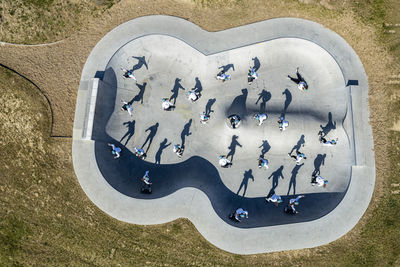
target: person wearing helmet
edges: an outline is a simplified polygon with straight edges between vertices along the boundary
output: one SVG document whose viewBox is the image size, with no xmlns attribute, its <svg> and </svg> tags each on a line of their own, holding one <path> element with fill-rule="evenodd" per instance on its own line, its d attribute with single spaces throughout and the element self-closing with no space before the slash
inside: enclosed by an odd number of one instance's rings
<svg viewBox="0 0 400 267">
<path fill-rule="evenodd" d="M 318 175 L 318 176 L 315 175 L 313 176 L 312 177 L 311 183 L 314 187 L 314 185 L 318 185 L 317 186 L 326 188 L 327 184 L 328 184 L 328 180 L 325 179 Z"/>
<path fill-rule="evenodd" d="M 180 145 L 181 144 L 175 144 L 173 147 L 174 154 L 175 152 L 178 157 L 182 157 L 184 150 Z"/>
<path fill-rule="evenodd" d="M 111 151 L 114 156 L 115 154 L 114 159 L 121 157 L 120 156 L 121 148 L 118 147 L 113 144 L 108 143 L 108 147 L 109 145 L 112 149 L 112 151 Z"/>
<path fill-rule="evenodd" d="M 281 132 L 285 131 L 285 129 L 289 126 L 289 122 L 285 120 L 284 116 L 280 116 L 282 117 L 278 120 L 279 128 Z"/>
<path fill-rule="evenodd" d="M 219 165 L 222 167 L 230 167 L 228 166 L 232 165 L 231 161 L 227 159 L 228 158 L 224 155 L 220 155 L 219 158 Z"/>
<path fill-rule="evenodd" d="M 268 115 L 264 113 L 257 113 L 253 115 L 253 118 L 259 122 L 258 126 L 259 126 L 263 124 L 263 120 L 264 122 L 268 117 Z"/>
<path fill-rule="evenodd" d="M 174 108 L 174 106 L 172 102 L 170 102 L 169 98 L 162 98 L 162 106 L 163 110 L 172 110 L 170 109 Z"/>
<path fill-rule="evenodd" d="M 299 195 L 297 198 L 293 198 L 289 200 L 289 204 L 285 207 L 285 212 L 291 214 L 296 214 L 300 212 L 296 210 L 295 206 L 299 205 L 299 199 L 300 199 L 306 196 L 303 195 Z"/>
<path fill-rule="evenodd" d="M 267 169 L 269 168 L 268 163 L 269 163 L 267 159 L 265 159 L 262 157 L 261 156 L 258 160 L 258 166 L 260 169 L 263 168 Z"/>
</svg>

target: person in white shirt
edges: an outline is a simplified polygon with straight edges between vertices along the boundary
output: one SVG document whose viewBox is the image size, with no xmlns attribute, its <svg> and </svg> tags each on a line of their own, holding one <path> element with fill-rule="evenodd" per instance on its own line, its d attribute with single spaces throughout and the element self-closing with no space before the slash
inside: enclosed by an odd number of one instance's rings
<svg viewBox="0 0 400 267">
<path fill-rule="evenodd" d="M 199 93 L 193 90 L 189 90 L 188 93 L 188 99 L 192 101 L 193 102 L 194 102 L 199 99 L 200 95 Z"/>
<path fill-rule="evenodd" d="M 208 117 L 204 111 L 201 115 L 200 113 L 200 121 L 202 124 L 206 124 L 210 118 L 209 115 Z"/>
<path fill-rule="evenodd" d="M 225 155 L 220 155 L 219 158 L 219 165 L 222 167 L 228 167 L 232 164 L 230 160 L 229 161 Z"/>
<path fill-rule="evenodd" d="M 327 140 L 323 134 L 323 132 L 321 131 L 317 134 L 319 135 L 319 139 L 320 143 L 326 146 L 333 146 L 337 144 L 338 140 L 338 138 L 330 140 Z"/>
<path fill-rule="evenodd" d="M 174 107 L 173 103 L 169 101 L 169 98 L 162 98 L 162 106 L 163 110 L 169 110 Z"/>
<path fill-rule="evenodd" d="M 126 78 L 130 78 L 136 81 L 137 83 L 137 81 L 134 75 L 133 70 L 132 68 L 132 70 L 128 70 L 121 67 L 121 70 L 125 73 L 122 75 Z"/>
<path fill-rule="evenodd" d="M 325 179 L 319 175 L 317 176 L 314 175 L 312 178 L 311 183 L 313 186 L 316 185 L 320 187 L 322 187 L 326 188 L 327 184 L 328 184 L 328 180 Z"/>
<path fill-rule="evenodd" d="M 276 207 L 277 205 L 278 207 L 279 203 L 282 203 L 282 198 L 279 196 L 273 191 L 273 192 L 269 194 L 266 198 L 267 203 L 268 202 L 272 202 L 275 203 Z"/>
<path fill-rule="evenodd" d="M 115 154 L 114 159 L 121 157 L 120 156 L 121 148 L 118 147 L 113 144 L 108 143 L 108 147 L 109 145 L 112 149 L 112 151 L 111 151 L 114 156 Z"/>
<path fill-rule="evenodd" d="M 284 116 L 281 116 L 280 120 L 278 120 L 279 128 L 281 132 L 285 131 L 285 129 L 289 126 L 289 122 L 285 120 Z"/>
<path fill-rule="evenodd" d="M 257 113 L 253 115 L 253 118 L 259 122 L 258 126 L 262 125 L 263 124 L 263 120 L 264 121 L 268 118 L 267 114 L 263 113 Z"/>
</svg>

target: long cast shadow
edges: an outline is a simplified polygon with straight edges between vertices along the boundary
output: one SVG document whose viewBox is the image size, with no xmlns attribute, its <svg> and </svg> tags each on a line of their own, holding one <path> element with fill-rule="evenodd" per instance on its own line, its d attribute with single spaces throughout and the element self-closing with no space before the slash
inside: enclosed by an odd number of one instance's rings
<svg viewBox="0 0 400 267">
<path fill-rule="evenodd" d="M 336 129 L 336 121 L 333 121 L 332 118 L 332 114 L 330 111 L 328 114 L 328 121 L 326 125 L 324 126 L 320 125 L 321 130 L 324 134 L 325 135 L 326 135 L 332 130 Z"/>
<path fill-rule="evenodd" d="M 236 151 L 236 148 L 237 146 L 242 147 L 242 145 L 237 141 L 238 137 L 239 136 L 234 135 L 233 134 L 232 139 L 230 146 L 227 148 L 230 150 L 227 155 L 226 157 L 228 158 L 231 157 L 230 161 L 233 161 L 233 157 Z"/>
<path fill-rule="evenodd" d="M 291 174 L 292 174 L 289 182 L 289 186 L 287 194 L 288 196 L 292 187 L 293 187 L 293 195 L 296 195 L 296 179 L 299 169 L 305 164 L 303 163 L 299 165 L 296 165 L 292 170 Z"/>
<path fill-rule="evenodd" d="M 134 71 L 139 69 L 143 66 L 145 66 L 147 70 L 148 68 L 148 66 L 146 61 L 145 56 L 140 57 L 132 56 L 132 58 L 134 58 L 138 60 L 138 63 L 133 66 L 133 69 Z"/>
<path fill-rule="evenodd" d="M 189 122 L 185 124 L 184 128 L 181 133 L 181 145 L 183 149 L 185 146 L 186 137 L 190 136 L 192 133 L 190 132 L 190 128 L 192 123 L 192 119 L 191 119 L 188 121 Z"/>
<path fill-rule="evenodd" d="M 202 85 L 198 77 L 196 77 L 195 80 L 195 85 L 192 90 L 193 90 L 197 93 L 201 93 L 203 89 Z"/>
<path fill-rule="evenodd" d="M 260 113 L 262 113 L 266 112 L 266 104 L 271 98 L 271 93 L 263 89 L 261 93 L 257 94 L 260 95 L 255 104 L 256 104 L 256 106 L 261 99 L 260 106 Z"/>
<path fill-rule="evenodd" d="M 139 93 L 130 101 L 129 100 L 129 104 L 133 104 L 133 102 L 141 102 L 139 103 L 143 104 L 143 98 L 145 90 L 147 83 L 145 82 L 142 84 L 136 83 L 136 85 L 139 89 Z"/>
<path fill-rule="evenodd" d="M 291 154 L 294 152 L 292 151 L 298 152 L 300 150 L 301 146 L 304 146 L 305 142 L 305 137 L 303 133 L 295 146 L 294 145 L 289 154 Z"/>
<path fill-rule="evenodd" d="M 262 140 L 262 144 L 257 148 L 262 148 L 261 151 L 260 157 L 264 158 L 265 154 L 271 149 L 271 146 L 269 144 L 267 140 Z"/>
<path fill-rule="evenodd" d="M 128 128 L 126 133 L 124 135 L 120 140 L 121 143 L 123 139 L 127 138 L 124 145 L 126 146 L 127 144 L 134 134 L 135 130 L 135 120 L 131 121 L 127 121 L 122 124 Z"/>
<path fill-rule="evenodd" d="M 176 77 L 175 82 L 173 88 L 171 91 L 173 93 L 170 98 L 171 103 L 173 99 L 174 103 L 174 105 L 176 104 L 176 100 L 178 96 L 179 92 L 179 89 L 185 90 L 185 89 L 181 84 L 181 79 L 177 78 Z"/>
<path fill-rule="evenodd" d="M 290 91 L 286 88 L 282 93 L 282 95 L 285 95 L 285 99 L 283 112 L 282 112 L 281 116 L 285 116 L 288 108 L 292 100 L 292 95 Z"/>
<path fill-rule="evenodd" d="M 282 172 L 284 167 L 282 164 L 277 170 L 272 173 L 271 174 L 268 178 L 268 179 L 272 178 L 272 189 L 270 190 L 275 190 L 278 185 L 279 179 L 280 178 L 284 179 L 283 173 Z"/>
<path fill-rule="evenodd" d="M 243 193 L 243 198 L 245 195 L 247 190 L 248 184 L 249 179 L 252 179 L 254 182 L 254 176 L 252 174 L 252 169 L 250 169 L 244 172 L 244 176 L 242 181 L 236 194 L 238 195 L 242 188 L 244 188 Z"/>
<path fill-rule="evenodd" d="M 321 165 L 324 165 L 326 156 L 326 154 L 318 154 L 314 161 L 314 170 L 312 174 L 312 176 L 315 176 L 320 174 L 320 169 Z"/>
<path fill-rule="evenodd" d="M 171 141 L 168 145 L 167 143 L 168 141 L 166 137 L 160 144 L 158 151 L 156 153 L 155 158 L 155 162 L 156 164 L 160 164 L 161 160 L 161 155 L 164 149 L 168 147 L 170 144 L 171 146 Z"/>
<path fill-rule="evenodd" d="M 95 146 L 95 153 L 97 165 L 104 178 L 114 189 L 127 196 L 138 199 L 155 199 L 167 196 L 182 188 L 189 187 L 197 188 L 205 193 L 217 215 L 228 224 L 241 228 L 251 228 L 310 221 L 320 218 L 334 209 L 344 196 L 345 192 L 335 193 L 321 193 L 307 194 L 298 208 L 301 212 L 295 216 L 289 216 L 283 212 L 284 205 L 276 206 L 266 202 L 264 197 L 248 198 L 240 196 L 228 189 L 222 181 L 218 171 L 208 160 L 196 156 L 180 163 L 167 165 L 150 163 L 139 159 L 128 149 L 107 134 L 106 125 L 115 109 L 116 91 L 116 83 L 115 74 L 112 69 L 107 69 L 104 77 L 108 77 L 107 83 L 114 80 L 115 87 L 106 86 L 102 83 L 99 87 L 96 105 L 102 107 L 96 109 L 94 121 L 94 130 L 92 136 Z M 249 218 L 240 224 L 236 223 L 229 219 L 229 214 L 240 206 L 249 211 Z M 146 170 L 150 171 L 150 177 L 153 184 L 153 194 L 141 194 L 140 189 L 142 184 L 140 180 Z M 122 148 L 120 159 L 114 160 L 106 143 L 113 143 Z M 283 203 L 287 203 L 292 196 L 282 196 Z"/>
<path fill-rule="evenodd" d="M 149 133 L 146 139 L 141 148 L 143 149 L 148 142 L 148 146 L 146 150 L 146 154 L 149 150 L 151 145 L 154 138 L 156 134 L 158 129 L 159 124 L 157 121 L 157 123 L 151 126 L 144 131 L 147 132 L 149 131 Z"/>
<path fill-rule="evenodd" d="M 207 116 L 210 116 L 211 113 L 215 111 L 211 109 L 213 104 L 216 102 L 216 98 L 212 98 L 214 99 L 209 99 L 206 105 L 205 112 Z"/>
</svg>

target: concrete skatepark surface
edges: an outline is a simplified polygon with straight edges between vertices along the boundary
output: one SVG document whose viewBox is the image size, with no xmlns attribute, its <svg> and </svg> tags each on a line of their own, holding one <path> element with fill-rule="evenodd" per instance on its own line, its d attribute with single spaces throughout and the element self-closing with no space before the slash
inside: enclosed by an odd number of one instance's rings
<svg viewBox="0 0 400 267">
<path fill-rule="evenodd" d="M 73 156 L 75 170 L 82 187 L 92 201 L 103 210 L 119 220 L 141 224 L 164 223 L 180 217 L 189 218 L 206 239 L 218 247 L 231 252 L 245 254 L 318 246 L 333 241 L 351 229 L 358 221 L 367 207 L 372 194 L 375 174 L 371 130 L 368 124 L 367 79 L 361 63 L 355 53 L 339 36 L 315 23 L 297 19 L 275 19 L 215 33 L 206 32 L 194 25 L 178 18 L 162 16 L 148 16 L 122 24 L 104 37 L 93 50 L 84 68 L 78 96 L 74 128 Z M 297 209 L 301 212 L 295 216 L 284 214 L 283 209 L 289 198 L 300 194 L 305 195 Z M 94 109 L 88 109 L 88 87 L 93 77 L 100 78 Z M 295 76 L 296 67 L 300 67 L 300 72 L 310 86 L 307 92 L 300 91 L 287 75 Z M 153 193 L 147 196 L 139 192 L 141 185 L 140 179 L 146 170 L 150 171 Z M 323 129 L 328 137 L 339 138 L 338 146 L 328 147 L 319 144 L 317 132 Z M 236 223 L 228 219 L 228 215 L 239 207 L 249 211 L 249 219 Z M 329 182 L 326 189 L 310 185 L 311 174 L 319 171 Z M 231 129 L 225 123 L 226 117 L 234 113 L 243 118 L 239 129 Z M 303 165 L 297 165 L 287 154 L 298 149 L 308 156 Z M 264 200 L 271 188 L 285 201 L 278 207 Z M 161 98 L 172 96 L 176 102 L 175 110 L 166 112 L 161 109 Z M 224 83 L 215 79 L 220 66 L 226 66 L 233 79 Z M 218 156 L 222 154 L 233 156 L 232 168 L 218 167 Z M 258 69 L 259 79 L 248 85 L 247 80 L 248 67 L 255 65 Z M 114 160 L 106 143 L 113 143 L 122 148 L 121 158 Z M 134 69 L 138 83 L 122 77 L 121 67 Z M 253 113 L 262 111 L 270 116 L 260 127 L 252 118 Z M 143 147 L 147 153 L 146 161 L 138 160 L 132 153 L 134 146 Z M 202 93 L 201 98 L 192 104 L 187 98 L 187 91 L 193 88 Z M 132 102 L 134 110 L 132 118 L 121 108 L 121 99 Z M 283 113 L 290 124 L 285 132 L 280 133 L 277 121 Z M 270 161 L 269 170 L 257 168 L 257 159 L 261 154 Z M 172 152 L 172 145 L 185 143 L 185 152 L 181 159 Z M 199 122 L 200 113 L 212 109 L 210 122 L 204 125 Z M 82 137 L 87 128 L 93 129 L 89 140 Z M 92 126 L 87 124 L 90 114 L 93 118 Z"/>
</svg>

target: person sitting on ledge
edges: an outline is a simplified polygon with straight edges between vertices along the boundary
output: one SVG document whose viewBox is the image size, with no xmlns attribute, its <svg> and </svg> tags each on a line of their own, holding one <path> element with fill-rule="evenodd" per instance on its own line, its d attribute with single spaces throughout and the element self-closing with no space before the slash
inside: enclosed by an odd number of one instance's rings
<svg viewBox="0 0 400 267">
<path fill-rule="evenodd" d="M 169 98 L 162 98 L 162 106 L 163 110 L 167 110 L 165 111 L 173 109 L 174 107 L 173 103 L 169 101 Z"/>
<path fill-rule="evenodd" d="M 279 128 L 281 132 L 285 131 L 285 129 L 289 126 L 289 122 L 285 120 L 284 116 L 281 116 L 280 120 L 278 120 Z"/>
<path fill-rule="evenodd" d="M 257 120 L 259 122 L 258 126 L 262 125 L 263 124 L 263 120 L 264 121 L 268 118 L 267 114 L 263 113 L 257 113 L 253 115 L 253 119 Z"/>
<path fill-rule="evenodd" d="M 259 156 L 261 157 L 258 159 L 258 166 L 260 169 L 263 168 L 267 169 L 269 168 L 268 164 L 268 160 L 263 158 L 264 157 Z"/>
<path fill-rule="evenodd" d="M 200 95 L 201 94 L 193 90 L 189 90 L 188 93 L 188 99 L 192 102 L 194 102 L 199 99 Z"/>
<path fill-rule="evenodd" d="M 225 74 L 225 73 L 223 70 L 219 72 L 216 77 L 217 80 L 222 80 L 222 82 L 224 82 L 230 80 L 230 75 Z"/>
<path fill-rule="evenodd" d="M 228 167 L 232 165 L 231 161 L 227 159 L 228 158 L 224 155 L 220 155 L 219 158 L 219 165 L 222 167 Z"/>
<path fill-rule="evenodd" d="M 311 183 L 313 186 L 316 185 L 320 187 L 322 187 L 326 188 L 327 184 L 328 184 L 328 180 L 325 179 L 318 175 L 319 176 L 313 175 L 312 178 Z"/>
<path fill-rule="evenodd" d="M 135 147 L 134 150 L 135 148 L 135 155 L 139 158 L 143 160 L 146 158 L 146 154 L 143 149 Z"/>
<path fill-rule="evenodd" d="M 108 146 L 111 146 L 112 150 L 113 151 L 111 151 L 114 156 L 115 154 L 114 159 L 121 157 L 120 156 L 121 148 L 117 147 L 113 144 L 108 143 Z"/>
<path fill-rule="evenodd" d="M 175 153 L 179 156 L 177 157 L 182 157 L 184 151 L 183 147 L 180 146 L 180 144 L 177 144 L 173 146 L 173 149 L 174 153 Z"/>
</svg>

